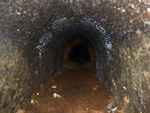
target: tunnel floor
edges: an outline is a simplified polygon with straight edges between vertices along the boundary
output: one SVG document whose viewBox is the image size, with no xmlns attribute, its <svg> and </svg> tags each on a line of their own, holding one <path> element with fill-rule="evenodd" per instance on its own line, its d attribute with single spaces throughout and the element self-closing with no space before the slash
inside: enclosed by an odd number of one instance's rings
<svg viewBox="0 0 150 113">
<path fill-rule="evenodd" d="M 42 91 L 38 92 L 39 91 L 35 91 L 32 95 L 33 101 L 34 99 L 34 104 L 29 103 L 26 107 L 25 105 L 24 108 L 26 112 L 24 113 L 103 113 L 107 112 L 107 105 L 112 101 L 111 96 L 106 90 L 95 75 L 95 71 L 93 66 L 91 64 L 79 63 L 81 64 L 75 63 L 70 61 L 70 63 L 65 63 L 62 73 L 61 72 L 57 78 L 52 82 L 46 85 L 42 85 L 41 87 Z M 53 96 L 54 93 L 58 94 L 61 96 L 54 98 Z M 56 86 L 56 88 L 52 88 L 52 86 Z"/>
</svg>

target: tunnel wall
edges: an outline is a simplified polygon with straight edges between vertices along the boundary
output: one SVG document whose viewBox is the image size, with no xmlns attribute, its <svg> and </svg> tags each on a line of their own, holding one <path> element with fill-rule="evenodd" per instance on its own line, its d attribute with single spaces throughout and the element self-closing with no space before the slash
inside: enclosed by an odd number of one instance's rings
<svg viewBox="0 0 150 113">
<path fill-rule="evenodd" d="M 63 65 L 63 49 L 65 41 L 72 37 L 86 37 L 89 41 L 93 45 L 98 57 L 97 62 L 97 75 L 106 88 L 114 94 L 114 97 L 119 107 L 124 108 L 130 113 L 141 112 L 139 111 L 149 113 L 150 99 L 149 92 L 150 94 L 149 63 L 150 51 L 149 47 L 150 39 L 149 28 L 150 30 L 149 21 L 149 15 L 146 11 L 146 5 L 138 1 L 111 3 L 113 2 L 100 0 L 88 1 L 71 0 L 69 1 L 61 0 L 57 1 L 53 0 L 47 0 L 43 1 L 37 0 L 28 1 L 24 0 L 23 1 L 17 0 L 5 0 L 0 2 L 0 48 L 0 73 L 0 112 L 5 113 L 9 113 L 16 112 L 18 108 L 22 105 L 22 103 L 29 95 L 34 88 L 38 89 L 42 89 L 42 84 L 50 82 L 55 78 Z"/>
<path fill-rule="evenodd" d="M 130 41 L 129 42 L 127 41 L 123 42 L 122 45 L 118 46 L 119 48 L 119 52 L 118 56 L 121 56 L 118 58 L 116 58 L 115 62 L 115 66 L 113 63 L 112 65 L 114 68 L 111 67 L 109 73 L 108 73 L 110 77 L 113 76 L 112 81 L 113 86 L 114 86 L 112 90 L 113 90 L 117 104 L 121 106 L 120 107 L 124 106 L 125 110 L 126 108 L 125 112 L 130 113 L 136 113 L 141 112 L 148 113 L 149 111 L 149 105 L 150 105 L 149 101 L 150 99 L 149 94 L 150 89 L 149 85 L 150 77 L 150 68 L 149 66 L 150 62 L 149 57 L 150 59 L 149 53 L 149 49 L 150 45 L 149 44 L 150 40 L 148 36 L 147 38 L 141 31 L 136 31 L 137 34 L 131 37 L 129 37 L 126 39 Z"/>
<path fill-rule="evenodd" d="M 29 97 L 29 91 L 31 91 L 31 89 L 32 85 L 30 81 L 31 81 L 30 70 L 28 66 L 28 62 L 24 57 L 22 51 L 19 51 L 17 47 L 12 45 L 12 40 L 10 39 L 3 39 L 3 41 L 1 36 L 0 43 L 0 65 L 1 69 L 0 70 L 0 112 L 3 113 L 12 113 L 12 112 L 17 110 L 23 103 L 23 99 L 24 101 L 25 97 Z"/>
</svg>

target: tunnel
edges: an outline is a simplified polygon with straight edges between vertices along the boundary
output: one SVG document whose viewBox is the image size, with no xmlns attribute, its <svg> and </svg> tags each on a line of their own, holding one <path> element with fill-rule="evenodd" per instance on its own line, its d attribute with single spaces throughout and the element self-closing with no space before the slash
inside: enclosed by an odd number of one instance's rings
<svg viewBox="0 0 150 113">
<path fill-rule="evenodd" d="M 79 61 L 83 61 L 81 60 L 86 61 L 91 61 L 90 55 L 88 49 L 85 45 L 79 44 L 74 46 L 73 46 L 70 51 L 68 55 L 68 59 L 76 61 L 76 60 Z"/>
<path fill-rule="evenodd" d="M 35 90 L 42 91 L 42 85 L 52 83 L 57 79 L 65 66 L 67 62 L 76 63 L 85 64 L 91 64 L 94 68 L 95 76 L 107 91 L 110 92 L 114 99 L 117 107 L 121 109 L 124 109 L 125 113 L 149 113 L 150 109 L 150 13 L 148 9 L 149 2 L 144 2 L 141 0 L 68 0 L 20 0 L 1 0 L 0 3 L 0 113 L 16 113 L 23 105 L 24 101 L 32 99 L 31 93 Z"/>
<path fill-rule="evenodd" d="M 64 47 L 64 51 L 63 56 L 64 61 L 69 60 L 74 62 L 83 63 L 90 63 L 90 62 L 94 64 L 94 62 L 96 58 L 95 53 L 96 55 L 96 52 L 93 45 L 90 42 L 90 41 L 83 37 L 78 38 L 76 37 L 72 38 L 71 38 L 65 43 Z"/>
</svg>

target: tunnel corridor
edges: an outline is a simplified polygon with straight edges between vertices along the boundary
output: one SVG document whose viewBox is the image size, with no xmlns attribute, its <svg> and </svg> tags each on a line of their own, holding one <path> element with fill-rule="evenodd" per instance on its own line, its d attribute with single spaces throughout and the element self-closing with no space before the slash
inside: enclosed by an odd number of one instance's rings
<svg viewBox="0 0 150 113">
<path fill-rule="evenodd" d="M 80 61 L 78 62 L 83 61 L 90 62 L 91 61 L 90 54 L 87 47 L 85 45 L 79 44 L 77 45 L 76 45 L 72 47 L 71 48 L 71 49 L 68 55 L 68 59 L 74 61 Z"/>
<path fill-rule="evenodd" d="M 32 94 L 32 99 L 34 99 L 34 101 L 38 101 L 38 103 L 34 102 L 36 103 L 33 105 L 28 104 L 22 108 L 27 112 L 24 113 L 33 113 L 31 112 L 40 113 L 90 113 L 103 112 L 103 113 L 107 112 L 107 108 L 105 107 L 110 103 L 108 102 L 113 102 L 113 100 L 111 94 L 105 89 L 103 85 L 99 83 L 99 79 L 96 77 L 95 72 L 96 72 L 94 67 L 92 66 L 94 65 L 82 63 L 78 61 L 77 62 L 73 61 L 66 61 L 63 70 L 63 72 L 59 74 L 58 75 L 53 82 L 41 86 L 41 91 L 35 90 Z M 60 96 L 56 97 L 55 98 L 54 94 L 58 94 Z M 57 87 L 55 88 L 51 88 L 55 86 Z"/>
<path fill-rule="evenodd" d="M 15 113 L 24 106 L 33 105 L 33 101 L 34 93 L 44 92 L 42 90 L 52 91 L 49 95 L 51 97 L 53 92 L 51 86 L 56 84 L 60 89 L 60 94 L 62 94 L 60 100 L 63 104 L 63 99 L 68 99 L 66 104 L 66 106 L 73 102 L 72 107 L 79 105 L 83 97 L 91 94 L 94 100 L 89 99 L 93 105 L 93 109 L 100 110 L 104 110 L 109 102 L 110 94 L 118 109 L 122 109 L 126 113 L 149 113 L 150 109 L 150 13 L 148 9 L 149 5 L 139 0 L 115 0 L 93 0 L 42 0 L 2 0 L 0 3 L 0 113 Z M 63 111 L 62 107 L 58 100 L 52 102 L 55 102 L 50 104 L 54 109 L 56 102 L 60 108 L 61 106 L 61 112 L 75 113 L 82 112 L 88 112 L 86 111 L 68 111 Z M 99 108 L 98 103 L 100 104 L 106 100 L 102 107 Z M 84 109 L 84 110 L 91 105 L 85 104 Z M 35 101 L 37 105 L 42 102 Z M 29 109 L 33 110 L 38 108 L 34 107 Z M 51 110 L 54 112 L 59 113 L 59 111 Z M 101 93 L 104 94 L 102 97 Z M 95 89 L 98 84 L 98 87 Z"/>
</svg>

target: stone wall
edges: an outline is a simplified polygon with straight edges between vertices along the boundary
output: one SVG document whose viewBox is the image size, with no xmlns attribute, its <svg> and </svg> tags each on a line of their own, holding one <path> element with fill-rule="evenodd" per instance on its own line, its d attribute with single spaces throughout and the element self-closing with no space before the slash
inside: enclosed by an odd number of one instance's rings
<svg viewBox="0 0 150 113">
<path fill-rule="evenodd" d="M 150 102 L 149 104 L 150 98 L 149 96 L 150 92 L 150 83 L 149 85 L 150 79 L 150 66 L 149 68 L 150 61 L 149 46 L 150 48 L 149 42 L 150 44 L 150 38 L 145 36 L 141 31 L 137 30 L 136 32 L 137 34 L 132 37 L 128 37 L 127 39 L 128 41 L 123 42 L 122 45 L 119 46 L 119 53 L 118 55 L 120 56 L 118 60 L 116 60 L 116 65 L 111 75 L 113 76 L 112 79 L 112 81 L 114 88 L 113 88 L 116 102 L 122 107 L 124 106 L 126 108 L 126 112 L 129 113 L 139 113 L 141 112 L 148 113 L 150 109 L 149 110 Z"/>
<path fill-rule="evenodd" d="M 12 45 L 12 39 L 5 38 L 3 41 L 1 36 L 0 45 L 0 68 L 1 66 L 0 71 L 0 112 L 3 113 L 11 113 L 16 110 L 19 109 L 25 98 L 26 97 L 28 97 L 32 89 L 31 89 L 33 85 L 31 81 L 32 81 L 30 74 L 29 68 L 27 60 L 24 56 L 22 51 L 19 51 L 17 47 Z"/>
</svg>

